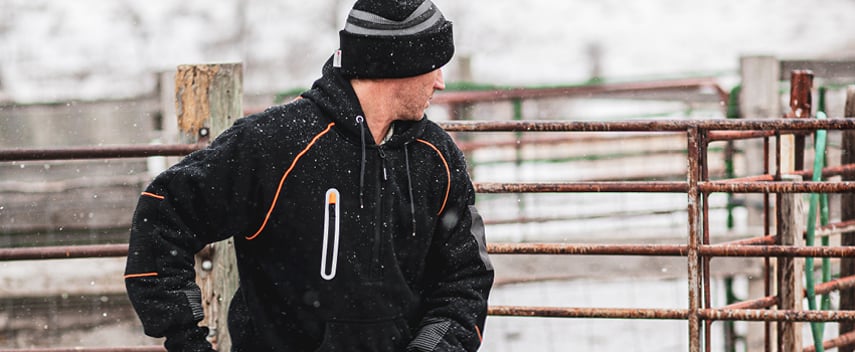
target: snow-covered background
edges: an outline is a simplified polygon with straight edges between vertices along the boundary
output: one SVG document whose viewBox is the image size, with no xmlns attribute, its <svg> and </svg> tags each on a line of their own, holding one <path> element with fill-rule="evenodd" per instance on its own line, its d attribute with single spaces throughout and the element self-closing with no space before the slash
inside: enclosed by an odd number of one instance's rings
<svg viewBox="0 0 855 352">
<path fill-rule="evenodd" d="M 340 28 L 352 3 L 348 0 L 287 1 L 283 0 L 182 1 L 162 0 L 139 1 L 123 0 L 0 0 L 0 91 L 6 99 L 23 102 L 139 96 L 153 90 L 156 82 L 153 72 L 174 70 L 177 64 L 244 61 L 246 72 L 245 87 L 248 94 L 305 87 L 318 75 L 320 66 L 336 47 Z M 436 0 L 445 15 L 454 22 L 458 56 L 471 58 L 472 77 L 476 82 L 521 85 L 568 83 L 587 80 L 591 72 L 591 48 L 601 51 L 601 70 L 604 77 L 621 79 L 696 74 L 715 74 L 735 72 L 741 55 L 765 54 L 787 58 L 826 58 L 853 55 L 855 44 L 855 0 L 802 1 L 726 0 L 717 1 L 681 0 L 593 0 L 470 0 L 466 1 Z M 458 77 L 456 59 L 448 67 L 450 81 Z"/>
</svg>

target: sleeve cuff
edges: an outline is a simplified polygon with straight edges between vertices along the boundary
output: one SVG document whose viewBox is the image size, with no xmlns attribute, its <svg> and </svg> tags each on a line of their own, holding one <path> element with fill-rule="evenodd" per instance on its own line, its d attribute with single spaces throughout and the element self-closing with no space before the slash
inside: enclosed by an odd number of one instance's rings
<svg viewBox="0 0 855 352">
<path fill-rule="evenodd" d="M 425 323 L 419 330 L 415 338 L 410 343 L 407 348 L 407 352 L 427 352 L 434 351 L 443 339 L 452 324 L 449 321 L 436 319 L 427 321 Z"/>
</svg>

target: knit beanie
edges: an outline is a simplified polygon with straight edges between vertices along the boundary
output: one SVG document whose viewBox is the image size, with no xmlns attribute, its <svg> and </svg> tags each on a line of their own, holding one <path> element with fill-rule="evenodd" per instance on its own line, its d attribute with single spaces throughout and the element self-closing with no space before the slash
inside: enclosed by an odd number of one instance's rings
<svg viewBox="0 0 855 352">
<path fill-rule="evenodd" d="M 399 78 L 415 76 L 440 68 L 450 60 L 454 52 L 452 23 L 446 20 L 438 8 L 429 0 L 357 0 L 350 12 L 344 29 L 339 32 L 340 47 L 334 56 L 334 67 L 338 67 L 343 76 L 349 78 Z"/>
</svg>

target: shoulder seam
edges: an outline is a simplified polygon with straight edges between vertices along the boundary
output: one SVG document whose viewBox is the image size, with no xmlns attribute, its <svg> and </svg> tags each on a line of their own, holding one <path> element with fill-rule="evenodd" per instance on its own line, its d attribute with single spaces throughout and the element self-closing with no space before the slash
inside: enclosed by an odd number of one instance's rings
<svg viewBox="0 0 855 352">
<path fill-rule="evenodd" d="M 285 181 L 298 162 L 314 145 L 318 140 L 329 132 L 336 123 L 332 122 L 327 125 L 325 129 L 316 135 L 312 139 L 301 152 L 298 153 L 287 170 L 283 173 L 271 204 L 260 227 L 253 235 L 244 237 L 248 240 L 252 240 L 259 236 L 266 226 L 272 213 L 275 208 L 283 186 Z"/>
<path fill-rule="evenodd" d="M 440 208 L 436 215 L 442 214 L 446 207 L 450 192 L 451 186 L 451 174 L 449 165 L 445 157 L 436 146 L 426 140 L 422 139 L 415 139 L 419 142 L 428 146 L 435 151 L 442 161 L 444 167 L 446 171 L 447 177 L 447 184 L 444 199 Z"/>
</svg>

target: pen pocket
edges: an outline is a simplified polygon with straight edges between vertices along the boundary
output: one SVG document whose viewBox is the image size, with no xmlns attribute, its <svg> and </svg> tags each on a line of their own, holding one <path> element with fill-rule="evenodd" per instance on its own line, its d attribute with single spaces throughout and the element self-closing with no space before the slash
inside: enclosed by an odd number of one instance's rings
<svg viewBox="0 0 855 352">
<path fill-rule="evenodd" d="M 324 225 L 320 272 L 321 277 L 325 280 L 332 280 L 336 275 L 340 228 L 340 206 L 341 202 L 339 190 L 331 188 L 325 193 L 324 208 Z"/>
</svg>

